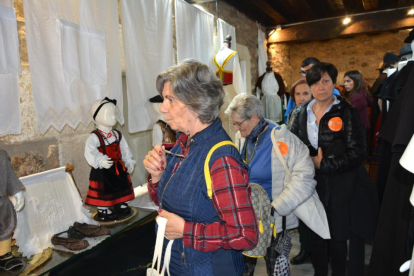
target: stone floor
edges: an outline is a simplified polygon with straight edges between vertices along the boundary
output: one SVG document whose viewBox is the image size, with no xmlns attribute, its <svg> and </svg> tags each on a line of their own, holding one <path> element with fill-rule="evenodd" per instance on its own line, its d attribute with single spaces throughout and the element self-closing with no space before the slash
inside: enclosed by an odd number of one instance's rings
<svg viewBox="0 0 414 276">
<path fill-rule="evenodd" d="M 310 261 L 301 265 L 290 265 L 291 272 L 291 276 L 310 276 L 314 275 L 314 271 Z M 292 248 L 289 257 L 291 258 L 295 256 L 299 253 L 300 248 L 298 231 L 294 231 L 292 241 Z M 266 276 L 266 269 L 265 262 L 263 258 L 259 258 L 255 271 L 255 276 Z M 365 245 L 365 260 L 366 266 L 369 262 L 372 250 L 372 245 Z"/>
</svg>

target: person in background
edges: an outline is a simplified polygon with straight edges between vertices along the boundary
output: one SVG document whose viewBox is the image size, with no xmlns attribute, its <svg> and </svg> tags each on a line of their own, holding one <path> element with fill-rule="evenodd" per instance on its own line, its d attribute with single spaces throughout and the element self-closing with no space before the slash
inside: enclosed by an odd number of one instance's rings
<svg viewBox="0 0 414 276">
<path fill-rule="evenodd" d="M 368 135 L 370 129 L 370 125 L 368 115 L 368 108 L 372 106 L 373 100 L 368 91 L 367 84 L 363 78 L 362 74 L 358 70 L 347 71 L 344 75 L 345 98 L 358 110 L 361 121 L 365 128 Z"/>
<path fill-rule="evenodd" d="M 358 191 L 357 178 L 363 163 L 366 150 L 365 132 L 357 111 L 345 98 L 333 94 L 338 72 L 334 65 L 322 62 L 314 65 L 307 73 L 306 80 L 311 89 L 313 100 L 303 104 L 291 127 L 291 131 L 299 137 L 309 148 L 316 171 L 317 191 L 327 213 L 331 236 L 331 240 L 324 240 L 310 230 L 309 231 L 312 254 L 312 262 L 316 276 L 328 276 L 329 255 L 331 259 L 332 275 L 338 275 L 345 276 L 348 256 L 347 240 L 350 239 L 350 247 L 348 275 L 358 276 L 364 274 L 364 241 L 359 235 L 365 229 L 375 229 L 375 225 L 371 228 L 368 224 L 369 219 L 361 215 L 365 212 L 363 202 L 370 201 L 364 197 L 362 201 L 351 204 L 354 195 L 354 191 Z"/>
<path fill-rule="evenodd" d="M 314 193 L 316 183 L 313 178 L 314 172 L 314 167 L 307 148 L 298 138 L 287 129 L 286 125 L 280 126 L 273 122 L 264 119 L 264 113 L 262 104 L 258 98 L 250 94 L 239 94 L 234 98 L 225 112 L 230 116 L 232 124 L 245 140 L 241 151 L 244 162 L 250 167 L 249 174 L 250 183 L 256 183 L 262 186 L 268 194 L 275 211 L 275 220 L 277 235 L 268 248 L 265 258 L 268 275 L 273 275 L 276 260 L 278 254 L 274 247 L 277 243 L 282 231 L 282 217 L 286 215 L 286 229 L 292 229 L 298 227 L 298 219 L 293 211 Z M 275 139 L 283 145 L 281 151 L 292 174 L 292 177 L 286 177 L 286 171 L 274 151 L 271 136 L 274 130 Z M 244 256 L 245 266 L 244 275 L 253 275 L 258 258 Z"/>
<path fill-rule="evenodd" d="M 290 96 L 293 100 L 294 102 L 297 106 L 292 110 L 291 111 L 288 117 L 287 124 L 288 129 L 292 123 L 297 112 L 299 107 L 304 103 L 312 99 L 312 95 L 309 87 L 305 79 L 298 79 L 292 86 L 290 90 Z"/>
<path fill-rule="evenodd" d="M 164 148 L 157 145 L 145 156 L 143 163 L 149 174 L 148 187 L 150 197 L 160 207 L 158 215 L 168 219 L 165 232 L 166 238 L 175 240 L 172 246 L 170 266 L 171 275 L 240 275 L 245 270 L 241 250 L 255 246 L 258 241 L 257 219 L 251 201 L 248 171 L 236 147 L 229 145 L 222 146 L 214 151 L 208 164 L 211 179 L 212 197 L 208 196 L 206 181 L 204 177 L 204 165 L 208 152 L 219 142 L 231 140 L 222 127 L 221 121 L 218 117 L 220 108 L 223 104 L 224 92 L 222 84 L 206 65 L 194 60 L 185 60 L 157 76 L 156 85 L 158 91 L 164 100 L 159 109 L 165 116 L 166 122 L 179 133 L 176 145 L 167 153 Z M 165 241 L 163 251 L 165 252 L 167 242 Z"/>
</svg>

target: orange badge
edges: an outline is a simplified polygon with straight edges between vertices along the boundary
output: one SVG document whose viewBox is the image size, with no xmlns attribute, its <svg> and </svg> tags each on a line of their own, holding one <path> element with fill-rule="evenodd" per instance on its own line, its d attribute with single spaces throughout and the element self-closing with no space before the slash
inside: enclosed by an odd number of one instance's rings
<svg viewBox="0 0 414 276">
<path fill-rule="evenodd" d="M 336 132 L 341 130 L 343 125 L 343 122 L 341 118 L 339 117 L 333 117 L 333 118 L 329 120 L 328 125 L 329 129 Z"/>
<path fill-rule="evenodd" d="M 278 143 L 277 141 L 278 147 L 282 155 L 282 156 L 286 156 L 289 150 L 289 149 L 286 143 L 278 141 Z"/>
</svg>

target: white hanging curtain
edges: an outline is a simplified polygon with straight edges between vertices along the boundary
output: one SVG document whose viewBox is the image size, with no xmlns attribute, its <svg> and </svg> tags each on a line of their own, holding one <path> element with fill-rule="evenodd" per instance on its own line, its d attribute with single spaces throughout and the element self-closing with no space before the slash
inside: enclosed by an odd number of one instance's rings
<svg viewBox="0 0 414 276">
<path fill-rule="evenodd" d="M 93 118 L 90 112 L 91 104 L 98 99 L 107 97 L 116 99 L 119 112 L 118 122 L 124 124 L 119 38 L 118 2 L 114 0 L 24 0 L 27 45 L 32 79 L 32 88 L 38 126 L 42 135 L 52 126 L 60 132 L 66 124 L 75 129 L 80 122 L 87 126 Z"/>
<path fill-rule="evenodd" d="M 266 40 L 265 33 L 258 28 L 258 68 L 259 76 L 260 76 L 266 72 L 266 63 L 268 59 L 267 53 Z"/>
<path fill-rule="evenodd" d="M 19 44 L 17 26 L 16 15 L 14 10 L 12 1 L 0 1 L 0 12 L 0 88 L 0 100 L 0 136 L 11 134 L 21 134 L 21 128 L 20 103 L 19 92 L 19 75 L 21 72 L 19 50 Z"/>
<path fill-rule="evenodd" d="M 156 120 L 156 115 L 148 101 L 148 99 L 158 94 L 156 87 L 156 78 L 160 72 L 164 71 L 173 65 L 173 43 L 172 20 L 172 0 L 121 0 L 121 13 L 125 60 L 128 102 L 128 119 L 129 131 L 130 133 L 151 129 Z"/>
<path fill-rule="evenodd" d="M 214 45 L 213 38 L 214 40 L 214 16 L 201 10 L 182 0 L 175 0 L 175 13 L 176 31 L 177 53 L 178 62 L 179 61 L 190 58 L 198 60 L 204 63 L 213 69 Z"/>
<path fill-rule="evenodd" d="M 227 35 L 231 35 L 232 36 L 231 45 L 230 49 L 237 51 L 236 46 L 236 32 L 235 27 L 227 23 L 221 19 L 217 19 L 217 34 L 218 38 L 217 41 L 218 43 L 217 48 L 219 51 Z"/>
</svg>

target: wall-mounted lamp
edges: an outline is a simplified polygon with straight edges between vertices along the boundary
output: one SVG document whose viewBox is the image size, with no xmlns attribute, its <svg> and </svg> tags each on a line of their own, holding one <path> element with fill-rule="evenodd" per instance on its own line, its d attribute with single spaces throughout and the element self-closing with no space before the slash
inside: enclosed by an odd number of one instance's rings
<svg viewBox="0 0 414 276">
<path fill-rule="evenodd" d="M 268 35 L 269 37 L 276 32 L 276 29 L 274 29 L 270 31 Z"/>
<path fill-rule="evenodd" d="M 351 19 L 348 17 L 347 17 L 343 20 L 343 24 L 346 25 L 351 22 Z"/>
<path fill-rule="evenodd" d="M 408 11 L 408 15 L 414 15 L 414 9 L 412 8 Z"/>
<path fill-rule="evenodd" d="M 282 28 L 282 26 L 281 25 L 277 25 L 276 28 L 276 30 L 281 30 Z"/>
</svg>

